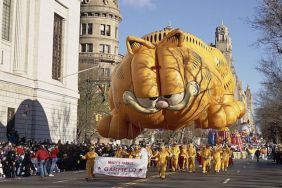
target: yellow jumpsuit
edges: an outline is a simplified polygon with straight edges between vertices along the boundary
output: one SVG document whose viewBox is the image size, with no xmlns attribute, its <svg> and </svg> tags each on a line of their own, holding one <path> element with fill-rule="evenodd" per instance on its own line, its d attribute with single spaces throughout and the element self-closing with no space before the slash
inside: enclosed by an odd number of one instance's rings
<svg viewBox="0 0 282 188">
<path fill-rule="evenodd" d="M 180 156 L 183 158 L 183 162 L 181 167 L 179 168 L 182 170 L 184 170 L 188 168 L 188 156 L 187 149 L 186 145 L 183 145 L 180 152 Z"/>
<path fill-rule="evenodd" d="M 207 169 L 208 170 L 210 169 L 211 161 L 211 149 L 208 147 L 204 148 L 203 147 L 202 154 L 202 169 L 203 173 L 207 173 Z"/>
<path fill-rule="evenodd" d="M 136 148 L 130 152 L 129 158 L 140 159 L 140 154 L 139 156 L 140 150 L 137 148 Z"/>
<path fill-rule="evenodd" d="M 227 171 L 227 169 L 229 165 L 229 159 L 230 155 L 229 148 L 223 148 L 222 157 L 222 164 L 221 168 L 222 166 L 222 171 Z"/>
<path fill-rule="evenodd" d="M 195 164 L 196 150 L 192 144 L 189 144 L 187 149 L 188 157 L 188 164 L 189 172 L 195 172 Z"/>
<path fill-rule="evenodd" d="M 214 166 L 214 171 L 217 173 L 219 173 L 221 166 L 221 155 L 222 151 L 220 147 L 216 147 L 218 148 L 215 148 L 213 152 Z"/>
<path fill-rule="evenodd" d="M 128 154 L 123 148 L 120 148 L 116 151 L 115 156 L 115 157 L 120 158 L 124 158 L 129 155 Z"/>
<path fill-rule="evenodd" d="M 94 171 L 93 173 L 94 167 L 95 158 L 99 155 L 94 151 L 95 150 L 87 152 L 83 157 L 82 155 L 82 159 L 88 160 L 86 162 L 87 177 L 89 178 L 94 177 Z"/>
<path fill-rule="evenodd" d="M 180 152 L 179 146 L 178 145 L 174 145 L 171 149 L 171 152 L 172 156 L 171 161 L 172 171 L 176 171 L 178 168 L 178 160 Z"/>
<path fill-rule="evenodd" d="M 157 168 L 158 166 L 158 171 L 161 179 L 164 179 L 165 178 L 167 163 L 168 157 L 169 159 L 170 153 L 164 148 L 166 147 L 162 147 L 160 152 L 157 152 L 155 156 L 153 157 L 156 157 L 158 163 Z"/>
</svg>

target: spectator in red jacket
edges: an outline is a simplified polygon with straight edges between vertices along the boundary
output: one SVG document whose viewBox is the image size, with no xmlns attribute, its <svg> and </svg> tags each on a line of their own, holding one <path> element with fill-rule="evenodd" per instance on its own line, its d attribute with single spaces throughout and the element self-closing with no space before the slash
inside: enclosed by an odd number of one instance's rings
<svg viewBox="0 0 282 188">
<path fill-rule="evenodd" d="M 53 173 L 54 169 L 58 169 L 57 162 L 59 150 L 57 145 L 56 144 L 52 150 L 51 148 L 50 157 L 52 161 L 50 170 L 49 175 L 50 176 L 55 176 L 51 173 Z"/>
<path fill-rule="evenodd" d="M 16 146 L 16 155 L 17 153 L 20 157 L 21 156 L 25 154 L 25 152 L 24 148 L 20 145 Z"/>
<path fill-rule="evenodd" d="M 42 178 L 48 175 L 46 167 L 47 165 L 47 159 L 49 158 L 49 154 L 48 152 L 43 145 L 41 145 L 36 153 L 36 158 L 38 159 L 40 171 L 40 175 Z"/>
</svg>

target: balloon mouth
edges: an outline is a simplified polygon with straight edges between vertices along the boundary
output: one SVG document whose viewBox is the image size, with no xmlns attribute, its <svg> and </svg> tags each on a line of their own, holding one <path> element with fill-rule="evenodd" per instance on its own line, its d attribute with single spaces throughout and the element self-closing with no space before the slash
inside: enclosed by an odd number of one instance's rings
<svg viewBox="0 0 282 188">
<path fill-rule="evenodd" d="M 175 105 L 169 105 L 169 104 L 166 100 L 162 99 L 162 97 L 157 101 L 155 106 L 147 108 L 142 106 L 138 103 L 137 99 L 133 92 L 129 91 L 125 91 L 123 94 L 123 100 L 126 105 L 130 105 L 131 106 L 138 111 L 146 114 L 150 114 L 155 113 L 161 110 L 166 109 L 174 111 L 177 111 L 182 109 L 187 106 L 191 103 L 193 97 L 197 95 L 199 92 L 199 86 L 196 82 L 192 81 L 187 84 L 185 88 L 185 94 L 183 100 L 179 103 Z"/>
<path fill-rule="evenodd" d="M 159 100 L 158 100 L 155 106 L 156 108 L 161 109 L 165 109 L 169 107 L 169 103 L 165 100 L 161 100 L 163 99 Z"/>
</svg>

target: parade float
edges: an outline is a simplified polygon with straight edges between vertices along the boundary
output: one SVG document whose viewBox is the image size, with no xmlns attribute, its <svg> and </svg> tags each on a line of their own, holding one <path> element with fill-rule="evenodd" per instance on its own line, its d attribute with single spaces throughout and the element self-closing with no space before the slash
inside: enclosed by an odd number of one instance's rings
<svg viewBox="0 0 282 188">
<path fill-rule="evenodd" d="M 231 142 L 231 135 L 229 129 L 230 128 L 225 127 L 217 130 L 215 129 L 210 129 L 208 133 L 208 144 L 212 146 L 215 146 L 217 144 L 230 144 Z"/>
<path fill-rule="evenodd" d="M 235 123 L 237 119 L 243 116 L 245 112 L 245 104 L 234 99 L 235 79 L 230 66 L 227 62 L 223 54 L 217 49 L 204 43 L 204 42 L 195 36 L 178 29 L 166 30 L 150 33 L 141 38 L 129 36 L 126 42 L 128 52 L 123 59 L 121 63 L 116 66 L 111 78 L 111 86 L 109 90 L 109 100 L 111 111 L 111 115 L 103 117 L 98 126 L 99 133 L 104 137 L 119 139 L 127 138 L 130 139 L 137 137 L 145 129 L 153 129 L 176 130 L 184 127 L 194 122 L 199 127 L 205 129 L 222 129 L 230 126 Z"/>
</svg>

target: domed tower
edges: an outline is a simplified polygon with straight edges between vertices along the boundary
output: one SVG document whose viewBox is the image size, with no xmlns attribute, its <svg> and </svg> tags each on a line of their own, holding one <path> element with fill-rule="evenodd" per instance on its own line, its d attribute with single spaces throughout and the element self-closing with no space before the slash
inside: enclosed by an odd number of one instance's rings
<svg viewBox="0 0 282 188">
<path fill-rule="evenodd" d="M 232 64 L 232 42 L 230 37 L 229 34 L 228 28 L 222 22 L 221 25 L 216 28 L 215 37 L 215 44 L 216 48 L 220 50 L 224 55 L 226 57 L 227 61 L 231 66 Z"/>
<path fill-rule="evenodd" d="M 99 78 L 104 77 L 103 79 L 107 79 L 106 77 L 109 77 L 112 70 L 115 64 L 121 61 L 122 57 L 118 52 L 118 32 L 119 24 L 122 20 L 118 4 L 118 0 L 83 0 L 81 3 L 80 31 L 80 70 L 97 66 L 101 69 L 99 74 Z"/>
<path fill-rule="evenodd" d="M 79 65 L 79 88 L 80 96 L 78 108 L 78 125 L 79 139 L 84 140 L 89 139 L 89 135 L 93 135 L 98 138 L 99 136 L 90 132 L 94 130 L 97 123 L 102 116 L 104 111 L 108 108 L 106 101 L 107 93 L 110 83 L 110 75 L 116 64 L 121 61 L 122 57 L 118 52 L 119 47 L 118 36 L 118 32 L 119 24 L 122 20 L 119 8 L 118 0 L 81 0 L 80 19 L 80 42 Z"/>
<path fill-rule="evenodd" d="M 229 35 L 229 33 L 228 28 L 223 24 L 223 20 L 220 26 L 216 27 L 215 38 L 215 47 L 221 51 L 225 57 L 227 61 L 231 67 L 232 72 L 236 80 L 235 98 L 238 99 L 239 99 L 240 93 L 238 93 L 238 85 L 240 85 L 236 72 L 235 68 L 233 64 L 232 51 L 232 41 Z"/>
</svg>

